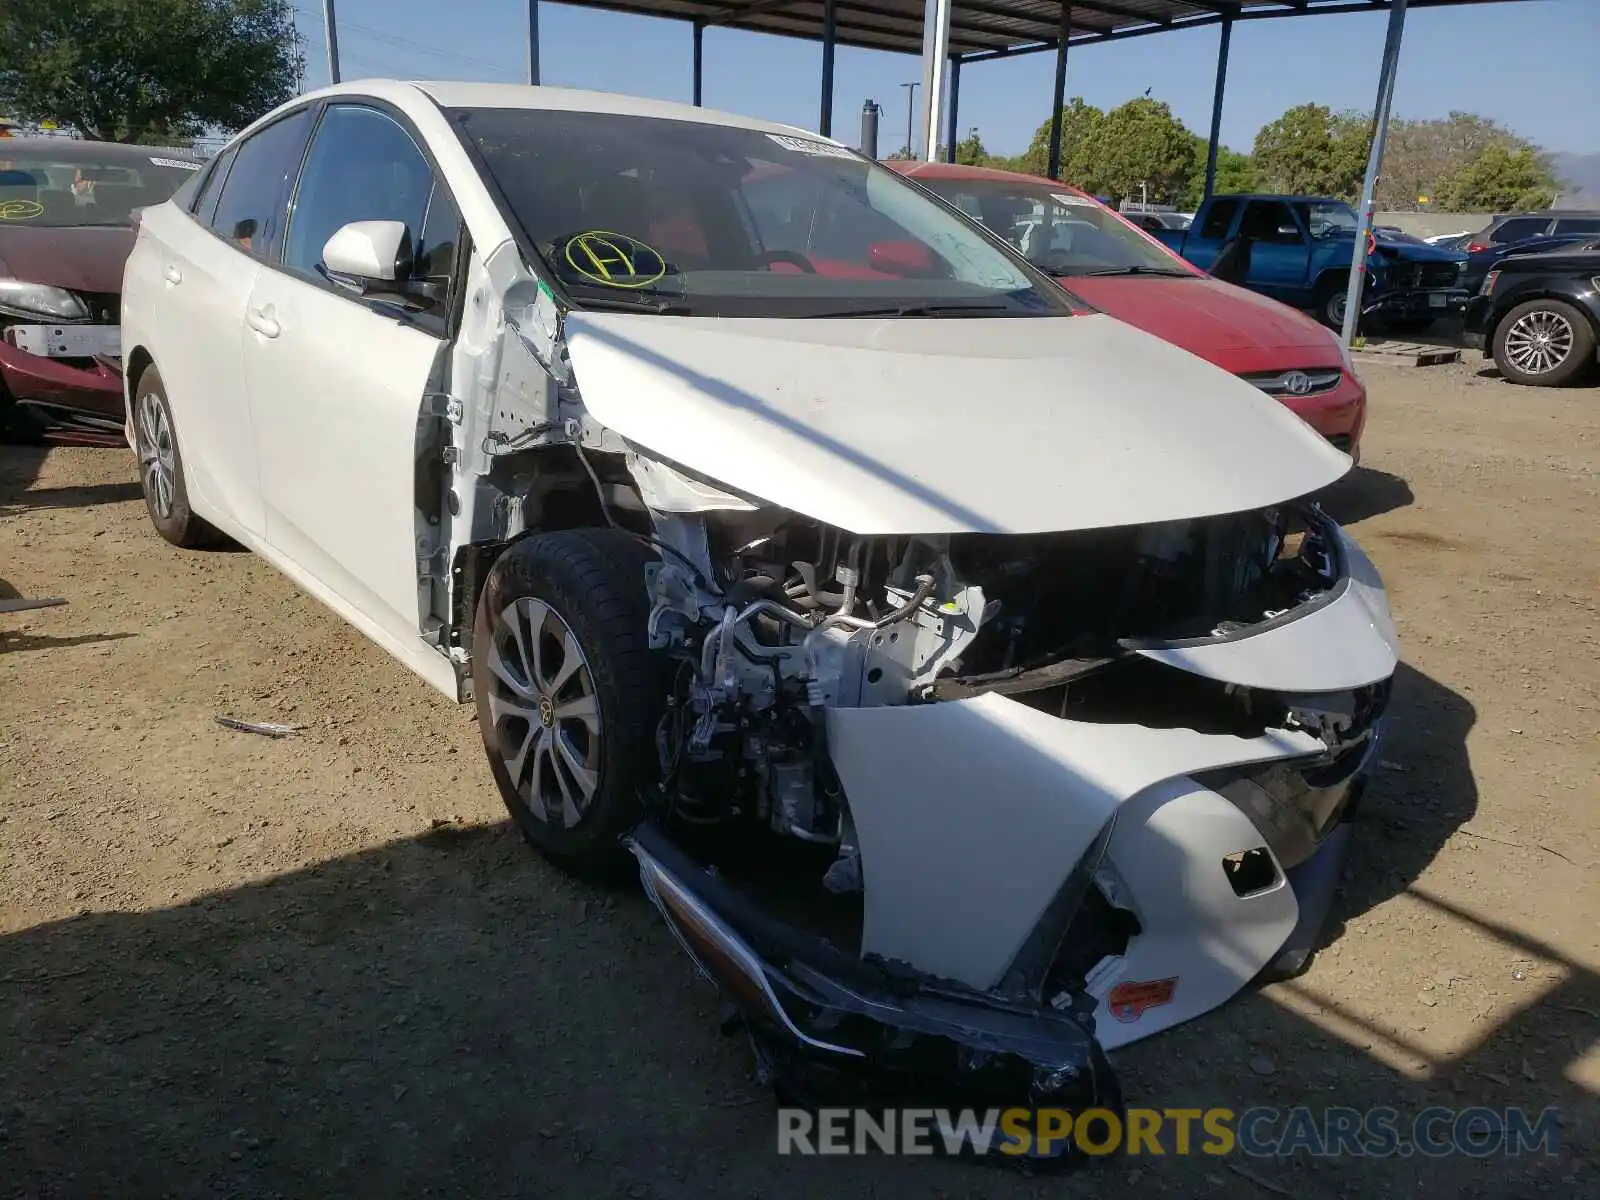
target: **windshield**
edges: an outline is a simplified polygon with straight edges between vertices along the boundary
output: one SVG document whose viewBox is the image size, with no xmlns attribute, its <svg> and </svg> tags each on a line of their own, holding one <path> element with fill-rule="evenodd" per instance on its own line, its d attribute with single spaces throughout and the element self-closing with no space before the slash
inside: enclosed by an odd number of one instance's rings
<svg viewBox="0 0 1600 1200">
<path fill-rule="evenodd" d="M 202 162 L 157 151 L 142 153 L 120 148 L 101 156 L 85 150 L 83 143 L 64 139 L 60 151 L 10 147 L 0 141 L 0 225 L 13 224 L 36 227 L 127 226 L 135 209 L 162 203 L 204 166 Z"/>
<path fill-rule="evenodd" d="M 1353 236 L 1358 224 L 1356 213 L 1348 204 L 1336 201 L 1309 201 L 1294 204 L 1312 238 L 1323 239 L 1347 234 Z"/>
<path fill-rule="evenodd" d="M 1098 202 L 1065 190 L 1051 189 L 1047 183 L 1032 184 L 1020 181 L 935 177 L 918 181 L 999 235 L 1020 251 L 1029 262 L 1052 275 L 1076 275 L 1102 273 L 1155 273 L 1188 276 L 1195 275 L 1163 248 Z"/>
<path fill-rule="evenodd" d="M 1058 315 L 1072 311 L 1067 296 L 977 230 L 878 165 L 831 144 L 739 127 L 617 114 L 547 110 L 469 109 L 457 117 L 527 238 L 576 305 L 713 316 Z"/>
</svg>

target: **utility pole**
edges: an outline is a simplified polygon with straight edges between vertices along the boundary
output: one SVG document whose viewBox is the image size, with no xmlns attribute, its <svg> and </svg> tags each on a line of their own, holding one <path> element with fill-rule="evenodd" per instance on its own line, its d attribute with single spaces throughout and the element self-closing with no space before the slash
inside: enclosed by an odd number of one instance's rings
<svg viewBox="0 0 1600 1200">
<path fill-rule="evenodd" d="M 323 0 L 323 7 L 329 78 L 330 85 L 340 82 L 340 73 L 334 0 Z"/>
<path fill-rule="evenodd" d="M 906 83 L 902 83 L 898 86 L 908 89 L 907 137 L 905 146 L 907 157 L 913 156 L 914 118 L 916 109 L 915 98 L 915 91 L 921 84 L 919 80 Z"/>
</svg>

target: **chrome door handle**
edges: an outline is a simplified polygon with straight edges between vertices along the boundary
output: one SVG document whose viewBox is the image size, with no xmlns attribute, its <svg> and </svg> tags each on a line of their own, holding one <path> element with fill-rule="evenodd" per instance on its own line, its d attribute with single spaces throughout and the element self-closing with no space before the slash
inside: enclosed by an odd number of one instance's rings
<svg viewBox="0 0 1600 1200">
<path fill-rule="evenodd" d="M 248 309 L 246 316 L 247 324 L 255 331 L 268 338 L 276 338 L 281 331 L 281 327 L 274 317 L 267 310 L 257 309 Z"/>
<path fill-rule="evenodd" d="M 167 283 L 174 285 L 181 283 L 183 278 L 182 273 L 174 266 L 168 265 L 164 271 L 164 277 Z"/>
</svg>

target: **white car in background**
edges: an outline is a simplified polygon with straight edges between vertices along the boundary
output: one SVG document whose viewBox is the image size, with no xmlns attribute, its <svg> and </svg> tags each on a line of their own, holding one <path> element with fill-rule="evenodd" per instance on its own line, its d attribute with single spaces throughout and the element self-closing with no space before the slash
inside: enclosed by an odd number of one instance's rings
<svg viewBox="0 0 1600 1200">
<path fill-rule="evenodd" d="M 836 144 L 790 127 L 624 97 L 502 85 L 348 83 L 299 98 L 243 131 L 173 202 L 145 211 L 123 289 L 128 418 L 152 522 L 168 541 L 191 547 L 225 534 L 261 554 L 442 692 L 475 703 L 494 780 L 527 839 L 570 868 L 593 869 L 631 848 L 648 891 L 694 958 L 740 1001 L 760 1051 L 793 1095 L 845 1068 L 948 1077 L 1043 1104 L 1115 1104 L 1116 1086 L 1101 1052 L 1208 1011 L 1266 968 L 1303 963 L 1331 897 L 1397 660 L 1382 583 L 1358 547 L 1306 497 L 1345 474 L 1351 462 L 1256 387 L 1077 302 L 996 238 L 914 184 Z"/>
</svg>

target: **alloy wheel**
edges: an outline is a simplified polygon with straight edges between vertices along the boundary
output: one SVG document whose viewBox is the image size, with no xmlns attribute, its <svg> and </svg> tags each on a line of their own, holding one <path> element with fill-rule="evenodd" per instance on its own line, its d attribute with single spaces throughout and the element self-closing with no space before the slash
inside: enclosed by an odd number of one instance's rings
<svg viewBox="0 0 1600 1200">
<path fill-rule="evenodd" d="M 1508 331 L 1504 340 L 1504 353 L 1510 365 L 1527 375 L 1544 375 L 1559 368 L 1571 353 L 1575 338 L 1573 327 L 1561 313 L 1541 309 L 1529 312 L 1518 318 Z"/>
<path fill-rule="evenodd" d="M 135 423 L 136 442 L 144 492 L 156 516 L 162 520 L 171 519 L 175 495 L 176 459 L 171 426 L 159 396 L 153 392 L 146 392 L 139 400 Z"/>
<path fill-rule="evenodd" d="M 518 795 L 535 819 L 570 829 L 580 821 L 595 796 L 599 780 L 601 720 L 591 668 L 569 626 L 551 606 L 535 597 L 521 597 L 498 614 L 487 655 L 492 679 L 488 703 L 502 762 Z"/>
</svg>

